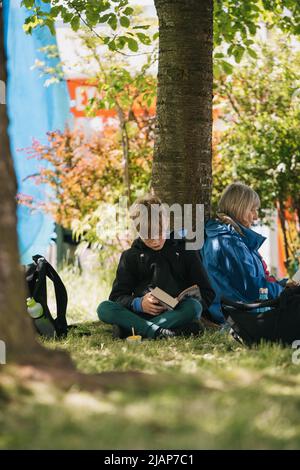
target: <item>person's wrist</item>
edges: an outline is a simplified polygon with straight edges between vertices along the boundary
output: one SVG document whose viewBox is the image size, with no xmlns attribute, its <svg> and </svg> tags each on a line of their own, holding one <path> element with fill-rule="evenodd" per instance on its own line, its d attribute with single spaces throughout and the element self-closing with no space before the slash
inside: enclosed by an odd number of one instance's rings
<svg viewBox="0 0 300 470">
<path fill-rule="evenodd" d="M 134 312 L 143 312 L 143 297 L 135 297 L 133 300 L 132 305 L 132 309 L 133 307 Z"/>
</svg>

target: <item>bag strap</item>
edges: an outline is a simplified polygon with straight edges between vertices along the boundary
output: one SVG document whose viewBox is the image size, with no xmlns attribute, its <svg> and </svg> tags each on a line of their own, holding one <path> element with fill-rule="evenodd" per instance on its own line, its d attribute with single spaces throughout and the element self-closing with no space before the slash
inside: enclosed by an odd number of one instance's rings
<svg viewBox="0 0 300 470">
<path fill-rule="evenodd" d="M 67 334 L 67 327 L 66 314 L 68 299 L 67 292 L 65 287 L 60 277 L 54 268 L 47 262 L 47 276 L 53 281 L 55 290 L 56 301 L 57 313 L 57 317 L 55 321 L 59 333 L 63 334 Z"/>
<path fill-rule="evenodd" d="M 32 289 L 31 294 L 33 298 L 43 306 L 43 309 L 46 316 L 54 325 L 54 320 L 51 315 L 47 303 L 47 295 L 46 272 L 46 262 L 45 258 L 39 255 L 32 256 L 34 263 L 35 269 L 32 280 Z"/>
<path fill-rule="evenodd" d="M 66 313 L 68 298 L 66 289 L 60 277 L 56 271 L 48 261 L 43 256 L 35 255 L 33 259 L 37 266 L 37 270 L 39 274 L 39 278 L 35 285 L 33 297 L 38 301 L 42 301 L 43 308 L 45 308 L 46 316 L 51 319 L 55 326 L 58 336 L 60 335 L 67 334 L 67 328 Z M 47 285 L 46 280 L 47 276 L 53 283 L 55 292 L 57 317 L 54 319 L 51 314 L 47 302 Z"/>
<path fill-rule="evenodd" d="M 252 303 L 235 302 L 223 297 L 221 300 L 222 307 L 227 307 L 240 310 L 247 311 L 254 309 L 256 309 L 262 307 L 273 307 L 278 305 L 279 303 L 279 298 L 268 300 L 264 300 Z"/>
</svg>

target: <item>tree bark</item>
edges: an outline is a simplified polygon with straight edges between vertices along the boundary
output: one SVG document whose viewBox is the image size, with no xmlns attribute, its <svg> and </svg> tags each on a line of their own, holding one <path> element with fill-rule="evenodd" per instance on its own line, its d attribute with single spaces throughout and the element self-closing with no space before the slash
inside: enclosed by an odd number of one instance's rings
<svg viewBox="0 0 300 470">
<path fill-rule="evenodd" d="M 25 298 L 26 294 L 24 273 L 19 261 L 16 226 L 16 195 L 17 185 L 10 150 L 9 140 L 7 132 L 8 122 L 6 110 L 6 105 L 2 103 L 0 107 L 0 199 L 0 313 L 0 340 L 4 341 L 6 346 L 6 362 L 23 360 L 44 350 L 36 341 L 32 324 L 25 310 Z M 0 2 L 0 78 L 2 87 L 6 85 L 6 67 L 4 45 L 3 14 Z"/>
<path fill-rule="evenodd" d="M 116 105 L 119 122 L 121 133 L 122 146 L 123 162 L 123 172 L 124 192 L 129 204 L 131 200 L 131 188 L 129 170 L 129 141 L 127 129 L 127 124 L 123 109 L 121 107 L 116 100 Z"/>
<path fill-rule="evenodd" d="M 285 205 L 283 201 L 279 201 L 278 204 L 278 213 L 281 227 L 283 235 L 284 245 L 285 257 L 286 257 L 285 261 L 285 265 L 287 270 L 289 269 L 289 256 L 290 258 L 289 252 L 290 252 L 286 226 L 285 211 Z"/>
<path fill-rule="evenodd" d="M 212 101 L 213 79 L 212 61 L 213 43 L 213 0 L 154 0 L 159 20 L 159 56 L 158 79 L 157 122 L 157 134 L 154 152 L 152 183 L 155 193 L 161 197 L 163 201 L 169 204 L 177 203 L 182 204 L 204 204 L 206 218 L 210 213 L 211 188 L 212 180 Z"/>
</svg>

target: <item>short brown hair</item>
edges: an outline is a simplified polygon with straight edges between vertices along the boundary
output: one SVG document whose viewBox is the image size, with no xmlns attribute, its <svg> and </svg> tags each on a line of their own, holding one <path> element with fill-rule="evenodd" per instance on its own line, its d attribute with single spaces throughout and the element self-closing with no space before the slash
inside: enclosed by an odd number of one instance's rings
<svg viewBox="0 0 300 470">
<path fill-rule="evenodd" d="M 164 216 L 165 213 L 161 199 L 155 195 L 151 194 L 147 194 L 143 196 L 138 198 L 130 208 L 130 216 L 134 223 L 136 229 L 141 236 L 146 239 L 155 238 L 159 238 L 163 234 L 165 221 Z"/>
</svg>

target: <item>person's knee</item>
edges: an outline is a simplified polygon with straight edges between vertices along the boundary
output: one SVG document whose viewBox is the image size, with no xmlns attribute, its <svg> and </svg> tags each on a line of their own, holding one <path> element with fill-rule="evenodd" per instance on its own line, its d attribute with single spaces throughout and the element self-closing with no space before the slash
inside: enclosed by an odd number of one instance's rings
<svg viewBox="0 0 300 470">
<path fill-rule="evenodd" d="M 97 314 L 100 320 L 106 323 L 110 323 L 111 317 L 112 306 L 113 302 L 107 300 L 100 303 L 97 309 Z"/>
<path fill-rule="evenodd" d="M 197 319 L 198 320 L 200 319 L 202 312 L 203 308 L 201 303 L 196 299 L 192 298 L 190 298 L 186 300 L 187 305 L 185 306 L 187 307 L 191 317 L 191 320 Z"/>
</svg>

